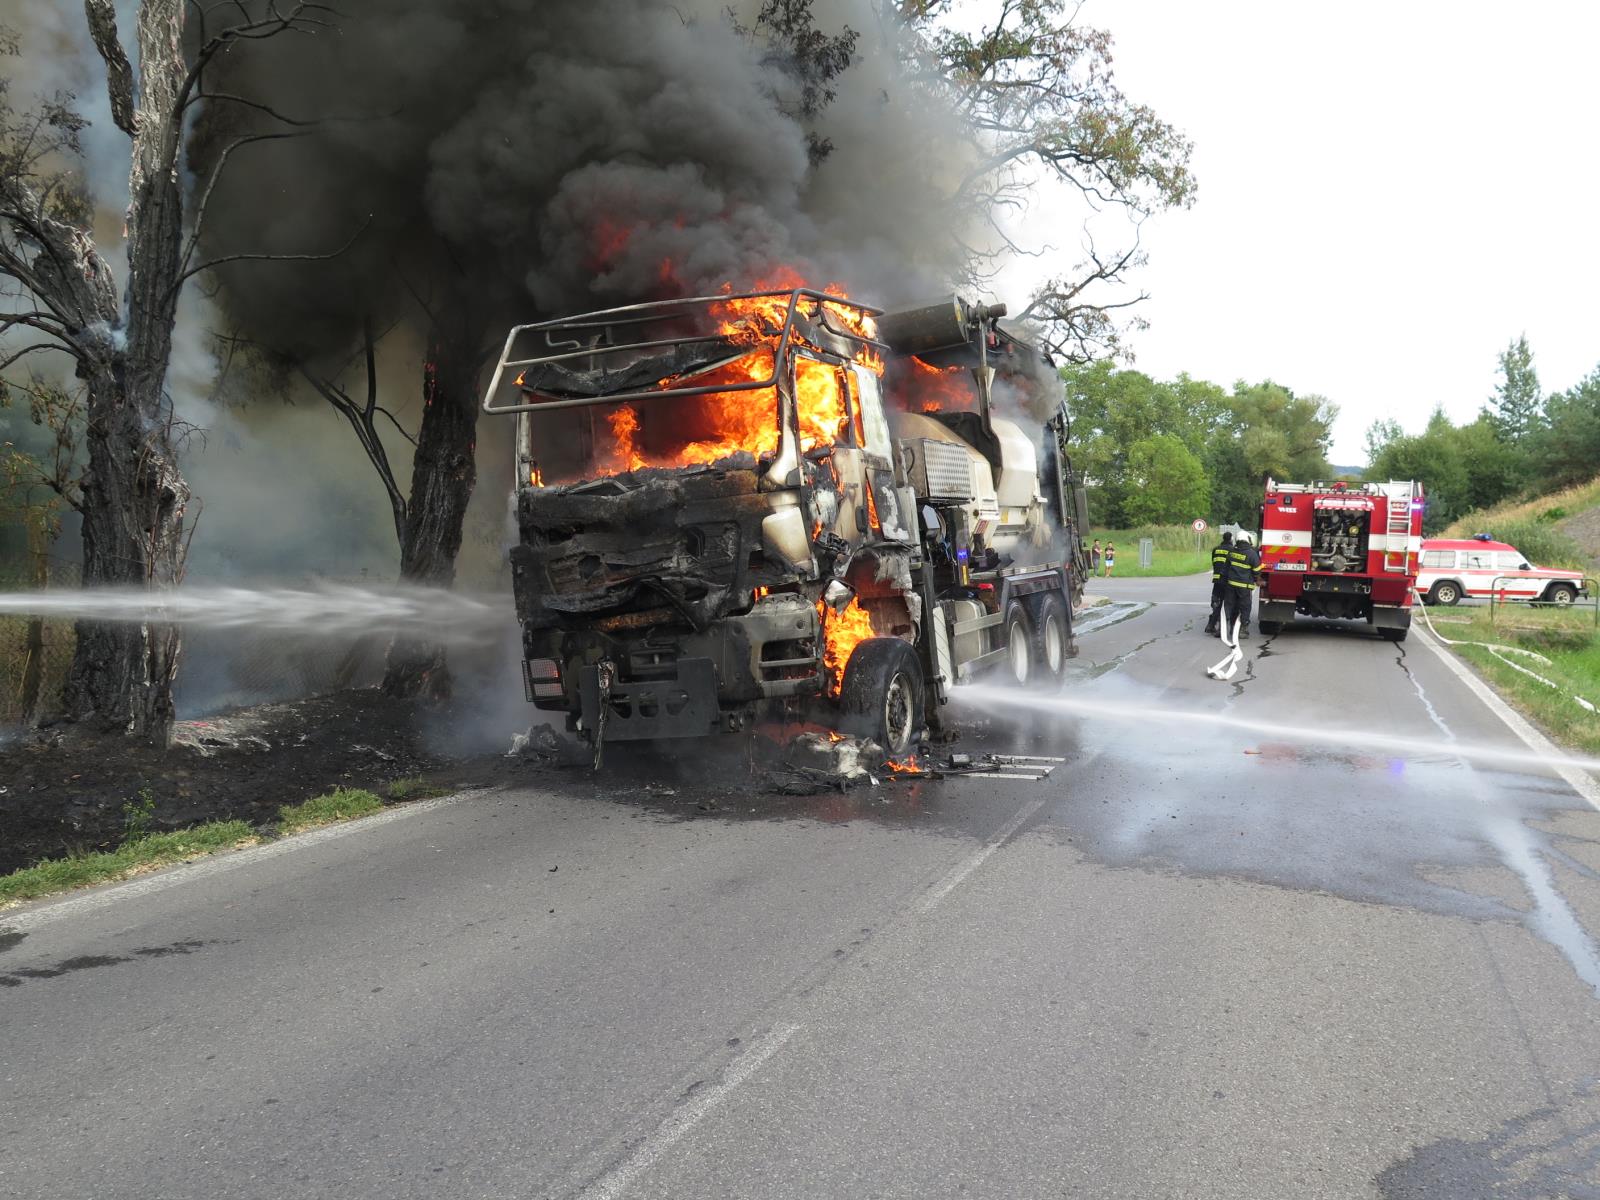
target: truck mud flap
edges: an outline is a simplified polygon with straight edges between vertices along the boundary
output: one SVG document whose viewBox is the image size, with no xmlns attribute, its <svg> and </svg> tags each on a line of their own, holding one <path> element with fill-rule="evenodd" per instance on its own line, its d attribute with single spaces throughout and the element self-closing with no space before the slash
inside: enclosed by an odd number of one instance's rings
<svg viewBox="0 0 1600 1200">
<path fill-rule="evenodd" d="M 1408 629 L 1411 623 L 1411 615 L 1409 609 L 1403 607 L 1375 606 L 1372 609 L 1370 620 L 1374 628 Z"/>
<path fill-rule="evenodd" d="M 720 723 L 717 682 L 714 664 L 710 658 L 688 658 L 677 661 L 675 677 L 668 679 L 614 683 L 606 699 L 603 733 L 605 742 L 706 736 L 716 731 Z M 579 674 L 579 692 L 584 730 L 592 732 L 602 727 L 599 666 L 583 666 Z"/>
</svg>

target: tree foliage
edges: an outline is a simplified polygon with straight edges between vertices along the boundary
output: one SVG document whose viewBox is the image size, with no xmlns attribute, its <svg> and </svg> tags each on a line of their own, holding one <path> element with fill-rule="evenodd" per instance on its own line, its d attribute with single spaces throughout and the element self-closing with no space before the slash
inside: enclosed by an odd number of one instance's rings
<svg viewBox="0 0 1600 1200">
<path fill-rule="evenodd" d="M 1091 211 L 1119 208 L 1130 217 L 1134 232 L 1125 243 L 1110 249 L 1095 245 L 1086 228 L 1081 259 L 1046 279 L 1019 316 L 1040 326 L 1043 341 L 1055 355 L 1079 363 L 1118 349 L 1127 311 L 1145 297 L 1123 292 L 1130 273 L 1145 262 L 1136 234 L 1138 222 L 1155 211 L 1191 205 L 1196 193 L 1189 140 L 1147 106 L 1133 102 L 1118 86 L 1113 72 L 1111 34 L 1077 23 L 1079 5 L 1068 0 L 1009 0 L 986 10 L 978 27 L 952 20 L 953 0 L 900 0 L 898 10 L 926 61 L 928 79 L 952 104 L 969 133 L 973 163 L 957 186 L 957 199 L 989 228 L 997 246 L 1016 250 L 1003 222 L 1023 207 L 1040 174 L 1076 190 Z"/>
<path fill-rule="evenodd" d="M 1173 434 L 1158 434 L 1135 443 L 1128 452 L 1128 475 L 1131 491 L 1124 504 L 1126 519 L 1133 525 L 1178 523 L 1209 512 L 1211 485 L 1201 461 Z"/>
<path fill-rule="evenodd" d="M 1115 528 L 1154 520 L 1177 521 L 1204 515 L 1214 522 L 1239 521 L 1258 508 L 1266 477 L 1299 480 L 1326 478 L 1331 470 L 1326 457 L 1337 409 L 1319 396 L 1300 396 L 1276 383 L 1236 384 L 1231 392 L 1213 383 L 1183 375 L 1165 382 L 1103 362 L 1063 368 L 1068 408 L 1073 424 L 1075 464 L 1088 480 L 1092 522 Z M 1155 494 L 1145 494 L 1153 482 L 1159 485 Z M 1173 454 L 1174 444 L 1187 458 Z"/>
<path fill-rule="evenodd" d="M 1499 380 L 1490 402 L 1489 411 L 1501 440 L 1517 446 L 1539 431 L 1543 423 L 1542 402 L 1539 379 L 1533 364 L 1532 354 L 1525 334 L 1510 342 L 1499 358 Z"/>
</svg>

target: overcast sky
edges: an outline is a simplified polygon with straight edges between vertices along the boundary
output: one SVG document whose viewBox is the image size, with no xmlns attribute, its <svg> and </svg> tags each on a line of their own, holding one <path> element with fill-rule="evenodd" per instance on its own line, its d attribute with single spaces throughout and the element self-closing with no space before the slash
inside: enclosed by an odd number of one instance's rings
<svg viewBox="0 0 1600 1200">
<path fill-rule="evenodd" d="M 1302 393 L 1322 393 L 1340 406 L 1332 457 L 1336 463 L 1362 463 L 1364 429 L 1382 415 L 1419 430 L 1437 402 L 1457 420 L 1473 416 L 1494 387 L 1498 351 L 1525 330 L 1545 390 L 1568 388 L 1600 363 L 1600 123 L 1595 56 L 1600 46 L 1600 3 L 1533 0 L 1501 5 L 1401 0 L 1312 5 L 1280 0 L 1086 0 L 1080 20 L 1113 32 L 1116 76 L 1129 97 L 1148 104 L 1193 139 L 1200 195 L 1193 209 L 1156 216 L 1142 232 L 1151 259 L 1138 281 L 1152 296 L 1142 309 L 1152 326 L 1133 341 L 1137 368 L 1163 379 L 1182 371 L 1221 383 L 1272 378 Z M 1069 228 L 1053 239 L 1070 249 L 1079 241 Z"/>
</svg>

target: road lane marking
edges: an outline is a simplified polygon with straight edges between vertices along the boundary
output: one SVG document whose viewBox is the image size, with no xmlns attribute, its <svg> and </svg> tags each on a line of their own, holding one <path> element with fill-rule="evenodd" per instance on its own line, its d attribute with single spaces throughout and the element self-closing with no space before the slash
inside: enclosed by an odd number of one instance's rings
<svg viewBox="0 0 1600 1200">
<path fill-rule="evenodd" d="M 1041 810 L 1049 798 L 1047 795 L 1025 805 L 977 850 L 949 872 L 914 905 L 914 912 L 925 915 L 983 864 L 1030 819 Z"/>
<path fill-rule="evenodd" d="M 719 1082 L 695 1094 L 694 1098 L 674 1110 L 626 1160 L 580 1194 L 580 1200 L 615 1200 L 622 1195 L 677 1142 L 779 1051 L 802 1027 L 796 1023 L 786 1023 L 776 1027 L 729 1064 Z"/>
<path fill-rule="evenodd" d="M 1585 770 L 1562 763 L 1565 753 L 1513 709 L 1474 673 L 1433 637 L 1418 628 L 1416 634 L 1428 648 L 1482 700 L 1496 716 L 1532 750 L 1551 759 L 1550 768 L 1566 782 L 1596 810 L 1600 810 L 1600 784 Z"/>
<path fill-rule="evenodd" d="M 63 918 L 109 907 L 114 904 L 194 882 L 290 852 L 305 849 L 457 803 L 470 797 L 487 795 L 499 789 L 473 788 L 446 796 L 401 805 L 373 814 L 243 850 L 218 854 L 168 868 L 163 872 L 107 886 L 82 895 L 45 903 L 42 907 L 11 913 L 0 910 L 0 929 L 10 932 L 27 932 Z"/>
</svg>

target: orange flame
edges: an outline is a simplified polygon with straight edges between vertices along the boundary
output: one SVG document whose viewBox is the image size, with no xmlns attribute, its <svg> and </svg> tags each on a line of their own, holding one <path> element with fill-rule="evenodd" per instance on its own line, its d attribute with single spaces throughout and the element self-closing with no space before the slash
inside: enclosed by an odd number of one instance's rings
<svg viewBox="0 0 1600 1200">
<path fill-rule="evenodd" d="M 891 758 L 886 760 L 884 764 L 891 773 L 921 773 L 922 769 L 914 758 L 908 758 L 904 760 L 896 760 Z"/>
<path fill-rule="evenodd" d="M 823 601 L 818 600 L 817 607 L 820 615 L 824 647 L 824 672 L 828 695 L 835 697 L 840 695 L 845 669 L 851 655 L 861 642 L 874 636 L 870 613 L 860 606 L 857 598 L 853 597 L 843 612 L 836 612 Z"/>
<path fill-rule="evenodd" d="M 596 464 L 609 473 L 716 463 L 744 451 L 758 458 L 778 452 L 782 430 L 775 387 L 755 388 L 619 406 L 605 415 L 613 443 Z M 728 298 L 710 306 L 717 333 L 737 347 L 750 347 L 749 353 L 703 374 L 661 380 L 658 391 L 761 383 L 774 377 L 773 365 L 793 289 L 809 286 L 798 272 L 786 268 L 750 286 L 751 291 L 779 294 L 735 300 L 731 283 L 722 288 Z M 797 423 L 802 453 L 849 440 L 851 429 L 848 370 L 805 354 L 814 349 L 799 330 L 791 341 Z M 877 336 L 872 318 L 848 306 L 820 301 L 831 325 L 869 339 Z M 596 227 L 597 253 L 608 253 L 626 242 L 627 233 L 604 223 Z M 881 376 L 885 366 L 870 346 L 861 346 L 853 360 Z M 844 297 L 842 287 L 832 283 L 820 291 Z M 807 312 L 814 312 L 819 302 L 805 298 Z M 671 272 L 671 261 L 662 263 L 663 278 Z"/>
<path fill-rule="evenodd" d="M 932 366 L 915 357 L 906 357 L 897 365 L 890 392 L 904 410 L 925 413 L 977 411 L 978 398 L 975 384 L 970 374 L 962 366 L 940 367 Z"/>
</svg>

